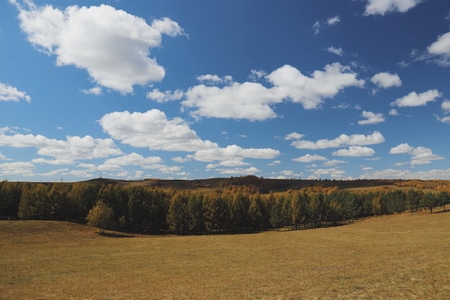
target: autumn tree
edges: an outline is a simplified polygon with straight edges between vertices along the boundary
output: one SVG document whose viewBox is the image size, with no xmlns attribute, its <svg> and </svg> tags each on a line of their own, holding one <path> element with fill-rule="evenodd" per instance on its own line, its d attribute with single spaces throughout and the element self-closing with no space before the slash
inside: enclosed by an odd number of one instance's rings
<svg viewBox="0 0 450 300">
<path fill-rule="evenodd" d="M 101 234 L 105 229 L 111 229 L 114 225 L 114 213 L 113 209 L 103 202 L 99 201 L 89 212 L 86 218 L 88 222 L 88 226 L 95 227 L 99 228 Z"/>
</svg>

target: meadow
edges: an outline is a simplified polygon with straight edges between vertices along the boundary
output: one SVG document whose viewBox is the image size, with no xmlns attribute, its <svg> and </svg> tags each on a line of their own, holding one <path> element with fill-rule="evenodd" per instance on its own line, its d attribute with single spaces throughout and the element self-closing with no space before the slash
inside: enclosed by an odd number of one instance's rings
<svg viewBox="0 0 450 300">
<path fill-rule="evenodd" d="M 295 231 L 269 231 L 260 233 L 235 235 L 165 236 L 134 235 L 111 232 L 107 236 L 96 234 L 96 229 L 68 222 L 44 221 L 0 221 L 0 299 L 7 299 L 450 299 L 450 212 L 438 212 L 433 214 L 425 213 L 392 215 L 369 218 L 343 226 Z"/>
</svg>

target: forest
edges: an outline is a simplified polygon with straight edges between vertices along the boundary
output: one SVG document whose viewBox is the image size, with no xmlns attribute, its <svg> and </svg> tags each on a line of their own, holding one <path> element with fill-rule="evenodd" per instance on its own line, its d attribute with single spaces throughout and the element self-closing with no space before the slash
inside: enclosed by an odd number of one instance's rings
<svg viewBox="0 0 450 300">
<path fill-rule="evenodd" d="M 435 207 L 444 206 L 450 203 L 450 194 L 447 186 L 433 185 L 434 189 L 423 189 L 424 186 L 408 187 L 407 182 L 399 183 L 397 188 L 384 187 L 365 189 L 355 191 L 342 189 L 337 186 L 325 185 L 306 186 L 298 189 L 261 193 L 260 189 L 252 185 L 230 185 L 215 189 L 205 190 L 166 188 L 148 185 L 125 185 L 107 181 L 67 183 L 58 182 L 48 183 L 13 182 L 3 181 L 0 185 L 0 219 L 47 220 L 61 220 L 87 224 L 104 229 L 112 229 L 128 232 L 155 234 L 181 234 L 242 233 L 255 232 L 274 229 L 301 229 L 334 226 L 371 216 L 399 213 L 412 213 L 425 209 L 432 212 Z"/>
</svg>

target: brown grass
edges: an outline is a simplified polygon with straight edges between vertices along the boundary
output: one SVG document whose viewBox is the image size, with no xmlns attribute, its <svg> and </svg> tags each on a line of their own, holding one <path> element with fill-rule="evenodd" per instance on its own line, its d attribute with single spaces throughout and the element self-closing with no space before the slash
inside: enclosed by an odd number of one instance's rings
<svg viewBox="0 0 450 300">
<path fill-rule="evenodd" d="M 36 221 L 0 221 L 0 299 L 7 299 L 450 299 L 450 213 L 423 214 L 405 214 L 367 219 L 345 226 L 312 230 L 273 232 L 246 235 L 172 236 L 137 236 L 129 238 L 99 236 L 90 228 L 69 223 Z"/>
</svg>

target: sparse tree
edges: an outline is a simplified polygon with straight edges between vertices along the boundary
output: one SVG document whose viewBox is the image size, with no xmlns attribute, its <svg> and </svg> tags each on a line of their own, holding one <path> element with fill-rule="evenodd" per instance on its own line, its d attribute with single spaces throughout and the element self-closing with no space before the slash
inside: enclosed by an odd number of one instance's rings
<svg viewBox="0 0 450 300">
<path fill-rule="evenodd" d="M 105 229 L 111 229 L 114 225 L 114 210 L 101 201 L 99 201 L 89 212 L 86 218 L 88 222 L 88 226 L 96 227 L 99 228 L 101 234 Z"/>
</svg>

